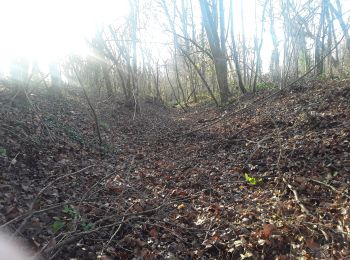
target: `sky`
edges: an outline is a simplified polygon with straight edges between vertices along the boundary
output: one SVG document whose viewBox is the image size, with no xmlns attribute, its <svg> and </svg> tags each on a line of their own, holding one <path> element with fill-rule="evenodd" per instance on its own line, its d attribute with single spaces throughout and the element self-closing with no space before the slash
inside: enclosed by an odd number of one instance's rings
<svg viewBox="0 0 350 260">
<path fill-rule="evenodd" d="M 13 58 L 22 57 L 36 60 L 40 63 L 47 63 L 51 60 L 56 60 L 70 53 L 86 55 L 88 51 L 85 41 L 86 37 L 93 34 L 96 27 L 100 24 L 108 24 L 117 20 L 127 16 L 129 12 L 129 0 L 27 0 L 2 0 L 0 6 L 0 30 L 1 34 L 0 49 L 0 66 L 7 66 Z M 148 29 L 152 31 L 152 36 L 144 39 L 152 45 L 152 41 L 157 45 L 157 49 L 163 48 L 163 56 L 165 56 L 166 46 L 161 44 L 168 42 L 167 36 L 161 36 L 162 32 L 156 32 L 162 30 L 162 26 L 151 22 Z M 251 6 L 254 0 L 245 0 L 247 6 Z M 244 18 L 248 19 L 252 18 L 254 14 L 249 14 Z M 249 30 L 249 26 L 245 29 Z"/>
<path fill-rule="evenodd" d="M 13 59 L 19 57 L 24 57 L 28 59 L 34 59 L 45 64 L 51 60 L 56 60 L 67 54 L 72 53 L 84 55 L 88 51 L 85 42 L 86 36 L 91 35 L 99 24 L 112 22 L 116 19 L 121 19 L 127 15 L 129 11 L 129 6 L 128 1 L 103 0 L 20 0 L 1 0 L 0 5 L 0 31 L 1 35 L 0 46 L 0 65 L 6 66 Z"/>
</svg>

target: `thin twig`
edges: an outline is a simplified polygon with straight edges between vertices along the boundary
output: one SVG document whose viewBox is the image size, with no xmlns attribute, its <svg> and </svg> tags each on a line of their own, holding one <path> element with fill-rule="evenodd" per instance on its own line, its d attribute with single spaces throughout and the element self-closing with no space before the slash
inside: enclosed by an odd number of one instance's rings
<svg viewBox="0 0 350 260">
<path fill-rule="evenodd" d="M 103 254 L 104 249 L 105 251 L 105 247 L 106 249 L 117 234 L 121 228 L 121 227 L 125 220 L 125 216 L 124 216 L 121 221 L 121 222 L 118 227 L 110 238 L 106 245 L 102 248 L 100 255 L 102 256 Z M 129 211 L 134 205 L 133 203 L 125 212 L 125 213 Z"/>
<path fill-rule="evenodd" d="M 91 165 L 84 168 L 74 172 L 70 173 L 64 175 L 59 177 L 52 181 L 50 183 L 40 190 L 35 199 L 34 199 L 30 208 L 28 216 L 23 220 L 22 224 L 18 227 L 14 233 L 14 236 L 19 233 L 24 226 L 27 222 L 32 216 L 34 212 L 33 210 L 36 204 L 43 192 L 59 180 L 63 178 L 77 174 L 85 170 L 94 166 L 95 165 Z M 0 227 L 1 229 L 3 226 Z"/>
<path fill-rule="evenodd" d="M 68 244 L 86 235 L 97 232 L 104 228 L 109 228 L 114 226 L 119 223 L 120 224 L 123 222 L 119 222 L 117 223 L 110 224 L 103 226 L 101 226 L 91 230 L 85 231 L 80 232 L 75 234 L 70 237 L 51 247 L 47 248 L 44 252 L 48 256 L 50 252 L 55 252 L 54 255 L 56 255 L 64 245 Z M 52 254 L 51 257 L 48 259 L 53 259 Z"/>
<path fill-rule="evenodd" d="M 314 179 L 310 179 L 310 181 L 323 185 L 329 188 L 335 192 L 336 193 L 340 194 L 344 197 L 348 199 L 350 199 L 350 196 L 344 193 L 339 191 L 333 186 L 324 182 L 319 181 Z"/>
<path fill-rule="evenodd" d="M 99 121 L 95 110 L 91 102 L 89 97 L 88 96 L 84 86 L 79 76 L 75 67 L 73 67 L 74 71 L 80 85 L 83 90 L 84 95 L 91 110 L 95 123 L 97 133 L 99 141 L 99 145 L 102 146 L 102 137 L 101 137 Z"/>
<path fill-rule="evenodd" d="M 307 214 L 308 215 L 313 215 L 310 212 L 300 200 L 297 192 L 288 181 L 284 178 L 283 179 L 283 180 L 286 184 L 289 189 L 293 192 L 295 200 L 299 205 L 301 209 L 301 211 Z"/>
</svg>

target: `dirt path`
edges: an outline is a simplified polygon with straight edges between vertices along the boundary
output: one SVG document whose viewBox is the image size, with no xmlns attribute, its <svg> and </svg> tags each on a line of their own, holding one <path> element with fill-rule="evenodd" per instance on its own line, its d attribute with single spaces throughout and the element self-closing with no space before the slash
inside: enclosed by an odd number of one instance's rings
<svg viewBox="0 0 350 260">
<path fill-rule="evenodd" d="M 147 259 L 184 259 L 201 258 L 205 259 L 248 258 L 288 259 L 303 256 L 307 258 L 343 258 L 349 255 L 349 221 L 350 124 L 349 81 L 332 81 L 278 96 L 266 106 L 250 108 L 241 114 L 229 115 L 234 111 L 249 104 L 251 99 L 220 110 L 212 108 L 193 108 L 186 115 L 150 104 L 141 107 L 142 115 L 133 120 L 131 111 L 100 108 L 100 116 L 104 126 L 102 134 L 106 145 L 102 150 L 95 146 L 96 139 L 88 113 L 77 102 L 45 103 L 33 98 L 38 110 L 9 107 L 5 96 L 0 100 L 2 121 L 0 146 L 7 148 L 6 156 L 1 157 L 1 206 L 0 223 L 26 238 L 34 250 L 41 250 L 44 255 L 59 259 L 74 257 L 81 259 L 94 259 L 100 254 L 113 259 L 131 259 L 138 256 Z M 222 118 L 216 125 L 208 118 Z M 201 130 L 185 135 L 192 130 L 201 128 Z"/>
</svg>

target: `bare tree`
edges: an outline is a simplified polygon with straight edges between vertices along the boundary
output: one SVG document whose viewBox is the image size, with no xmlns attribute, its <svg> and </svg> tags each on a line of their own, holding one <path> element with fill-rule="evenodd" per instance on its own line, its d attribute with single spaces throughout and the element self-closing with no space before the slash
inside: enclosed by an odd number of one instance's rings
<svg viewBox="0 0 350 260">
<path fill-rule="evenodd" d="M 262 16 L 261 27 L 260 43 L 259 44 L 256 44 L 256 51 L 255 49 L 256 55 L 256 63 L 254 80 L 253 85 L 253 92 L 255 93 L 256 91 L 258 74 L 259 72 L 261 61 L 261 50 L 263 42 L 263 37 L 265 18 L 265 11 L 267 6 L 268 0 L 265 0 L 265 2 L 263 6 Z M 258 41 L 257 36 L 255 40 L 257 43 Z"/>
<path fill-rule="evenodd" d="M 270 68 L 270 73 L 272 78 L 275 83 L 279 83 L 280 81 L 280 60 L 279 45 L 275 28 L 274 8 L 272 0 L 270 0 L 269 3 L 269 8 L 270 28 L 270 32 L 273 45 L 273 49 L 271 55 Z"/>
<path fill-rule="evenodd" d="M 239 61 L 237 48 L 234 31 L 233 12 L 233 0 L 231 0 L 230 3 L 230 14 L 231 14 L 230 18 L 230 22 L 231 28 L 230 27 L 232 45 L 231 48 L 233 58 L 236 70 L 236 72 L 238 80 L 238 85 L 240 90 L 244 95 L 246 92 L 246 88 L 245 90 L 244 82 L 242 78 L 242 75 Z"/>
<path fill-rule="evenodd" d="M 226 49 L 225 26 L 224 11 L 223 0 L 219 0 L 218 3 L 215 1 L 216 4 L 211 8 L 207 0 L 200 0 L 200 2 L 202 17 L 207 36 L 214 61 L 215 68 L 217 81 L 218 83 L 221 101 L 223 103 L 227 102 L 231 94 L 230 93 L 228 85 L 228 73 L 227 64 Z M 216 15 L 217 11 L 219 14 L 219 19 Z"/>
</svg>

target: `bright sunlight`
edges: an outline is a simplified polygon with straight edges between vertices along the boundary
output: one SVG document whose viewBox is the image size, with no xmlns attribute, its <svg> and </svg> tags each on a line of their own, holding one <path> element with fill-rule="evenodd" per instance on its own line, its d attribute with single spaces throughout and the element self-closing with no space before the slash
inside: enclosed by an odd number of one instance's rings
<svg viewBox="0 0 350 260">
<path fill-rule="evenodd" d="M 56 61 L 70 54 L 74 54 L 85 56 L 89 53 L 89 49 L 86 43 L 86 37 L 92 37 L 98 27 L 122 21 L 130 13 L 130 5 L 128 1 L 105 0 L 88 0 L 90 1 L 78 0 L 72 1 L 68 0 L 56 1 L 36 0 L 32 1 L 20 0 L 2 2 L 2 14 L 0 17 L 0 28 L 2 39 L 0 42 L 0 68 L 7 70 L 13 60 L 19 58 L 37 62 L 45 67 L 51 61 Z M 161 58 L 167 57 L 168 51 L 165 47 L 169 41 L 169 35 L 164 34 L 164 28 L 161 27 L 158 19 L 152 16 L 153 21 L 145 28 L 146 33 L 143 36 L 143 42 L 149 45 L 155 55 L 160 54 Z M 245 25 L 244 29 L 249 39 L 255 30 L 255 24 L 249 21 L 254 21 L 254 13 L 249 8 L 254 5 L 254 0 L 248 0 L 243 2 L 243 8 L 248 11 L 243 17 Z M 242 30 L 240 14 L 241 6 L 239 1 L 233 13 L 234 15 L 235 26 L 238 33 Z M 263 50 L 263 54 L 267 57 L 271 51 L 269 43 Z M 198 15 L 194 18 L 199 22 L 201 18 Z M 270 42 L 270 38 L 266 39 Z"/>
<path fill-rule="evenodd" d="M 97 27 L 123 17 L 129 13 L 129 3 L 126 1 L 104 0 L 95 0 L 91 1 L 77 0 L 72 1 L 68 0 L 55 1 L 39 0 L 29 1 L 23 0 L 3 1 L 1 6 L 0 27 L 1 34 L 0 49 L 0 66 L 8 66 L 12 59 L 21 58 L 25 58 L 45 64 L 52 60 L 56 60 L 68 54 L 72 54 L 85 55 L 88 51 L 85 41 L 85 37 L 92 36 Z"/>
</svg>

